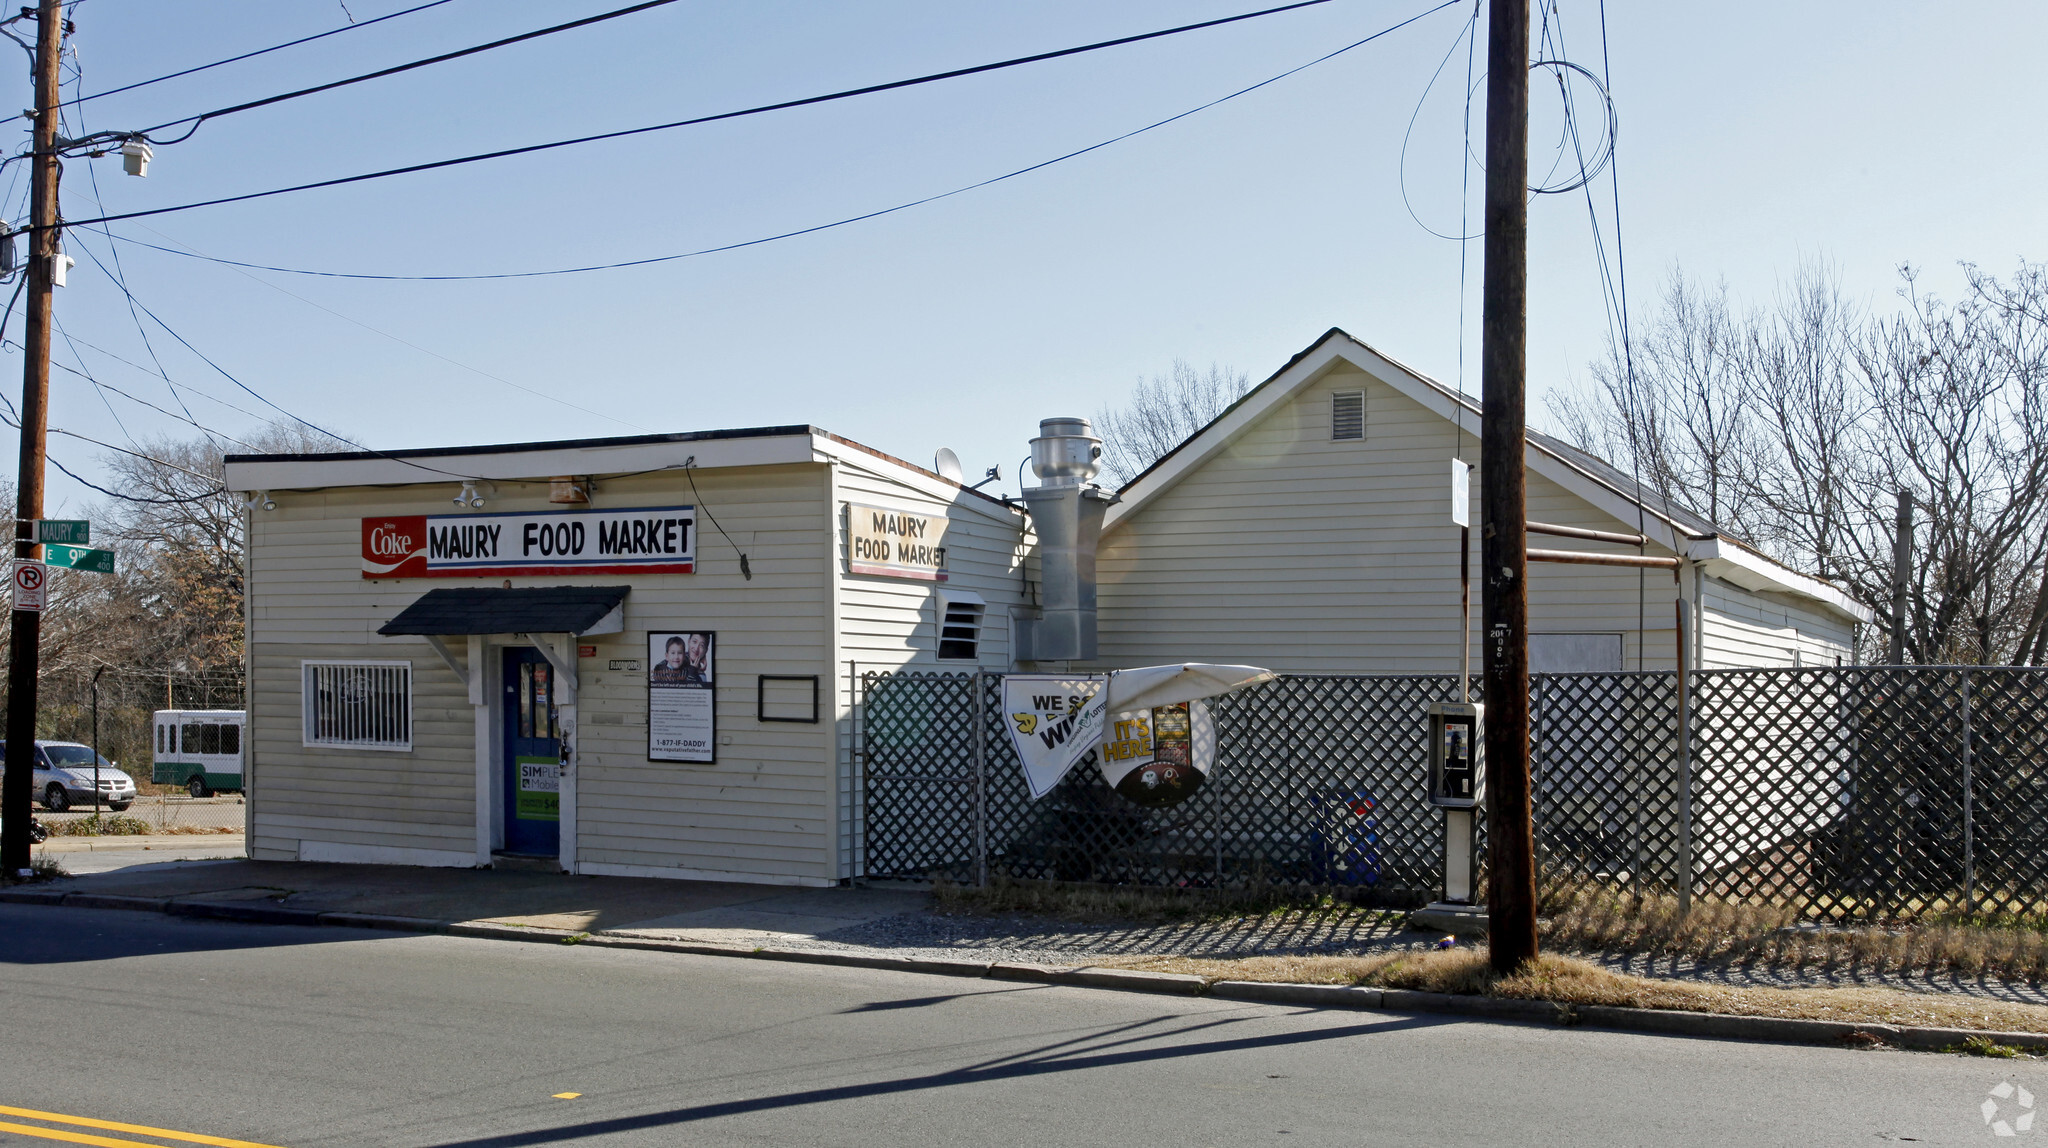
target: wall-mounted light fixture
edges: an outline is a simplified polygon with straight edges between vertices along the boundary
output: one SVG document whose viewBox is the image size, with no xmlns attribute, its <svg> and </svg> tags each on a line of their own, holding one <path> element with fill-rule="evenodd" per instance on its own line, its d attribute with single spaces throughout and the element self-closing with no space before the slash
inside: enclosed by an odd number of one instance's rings
<svg viewBox="0 0 2048 1148">
<path fill-rule="evenodd" d="M 453 501 L 454 505 L 471 509 L 481 509 L 485 504 L 484 496 L 478 490 L 477 483 L 473 480 L 464 480 L 460 491 Z"/>
</svg>

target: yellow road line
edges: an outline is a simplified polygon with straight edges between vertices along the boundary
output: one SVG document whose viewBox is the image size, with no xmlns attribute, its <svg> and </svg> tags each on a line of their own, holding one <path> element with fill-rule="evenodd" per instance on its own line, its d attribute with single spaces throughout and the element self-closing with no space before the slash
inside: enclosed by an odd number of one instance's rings
<svg viewBox="0 0 2048 1148">
<path fill-rule="evenodd" d="M 276 1146 L 159 1128 L 0 1105 L 0 1114 L 140 1135 L 223 1148 L 276 1148 Z M 136 1142 L 0 1122 L 0 1130 L 84 1144 L 127 1146 Z"/>
<path fill-rule="evenodd" d="M 105 1146 L 112 1148 L 132 1148 L 147 1142 L 119 1139 L 57 1129 L 41 1128 L 0 1121 L 0 1132 L 11 1132 L 36 1137 L 74 1143 Z"/>
</svg>

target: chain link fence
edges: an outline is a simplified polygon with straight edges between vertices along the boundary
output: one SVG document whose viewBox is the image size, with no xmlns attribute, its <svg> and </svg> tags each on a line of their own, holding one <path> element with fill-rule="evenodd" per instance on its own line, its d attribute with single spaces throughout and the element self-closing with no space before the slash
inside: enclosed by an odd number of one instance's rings
<svg viewBox="0 0 2048 1148">
<path fill-rule="evenodd" d="M 1947 912 L 2048 914 L 2048 671 L 2022 668 L 1853 668 L 1723 671 L 1535 675 L 1531 685 L 1532 775 L 1539 873 L 1547 892 L 1584 881 L 1635 892 L 1785 904 L 1825 918 L 1902 919 Z M 1368 904 L 1415 905 L 1437 896 L 1442 880 L 1442 815 L 1426 804 L 1425 706 L 1457 697 L 1455 676 L 1290 676 L 1213 700 L 1220 756 L 1211 781 L 1181 806 L 1147 810 L 1122 799 L 1103 781 L 1091 753 L 1044 799 L 1032 801 L 1000 716 L 1001 674 L 906 672 L 862 674 L 855 713 L 856 870 L 871 877 L 984 882 L 990 875 L 1174 887 L 1300 886 L 1339 889 Z"/>
<path fill-rule="evenodd" d="M 116 762 L 134 778 L 144 795 L 159 789 L 151 783 L 153 760 L 153 712 L 162 709 L 244 709 L 245 681 L 240 669 L 198 672 L 111 668 L 100 670 L 48 670 L 38 679 L 38 739 L 68 741 L 94 746 L 102 756 Z M 0 707 L 5 705 L 5 687 L 0 685 Z M 165 793 L 177 787 L 164 786 Z"/>
</svg>

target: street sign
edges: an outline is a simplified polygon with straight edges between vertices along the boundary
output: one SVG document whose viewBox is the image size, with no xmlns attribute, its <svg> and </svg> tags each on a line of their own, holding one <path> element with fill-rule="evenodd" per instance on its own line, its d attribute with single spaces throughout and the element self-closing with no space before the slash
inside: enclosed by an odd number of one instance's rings
<svg viewBox="0 0 2048 1148">
<path fill-rule="evenodd" d="M 86 520 L 56 520 L 40 519 L 35 522 L 34 540 L 38 543 L 59 543 L 80 545 L 90 543 L 90 523 Z"/>
<path fill-rule="evenodd" d="M 12 609 L 19 611 L 41 612 L 44 608 L 47 579 L 47 568 L 43 563 L 27 560 L 18 560 L 14 565 L 11 576 Z"/>
<path fill-rule="evenodd" d="M 115 569 L 115 554 L 110 550 L 58 544 L 45 544 L 45 561 L 48 566 L 95 572 L 113 573 Z"/>
</svg>

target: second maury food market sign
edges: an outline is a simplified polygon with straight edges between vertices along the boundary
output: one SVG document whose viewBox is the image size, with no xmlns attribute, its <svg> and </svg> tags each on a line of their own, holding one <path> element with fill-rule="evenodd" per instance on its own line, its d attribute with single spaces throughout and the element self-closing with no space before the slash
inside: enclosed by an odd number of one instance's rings
<svg viewBox="0 0 2048 1148">
<path fill-rule="evenodd" d="M 620 574 L 650 572 L 690 573 L 694 571 L 694 510 L 691 506 L 632 509 L 365 518 L 361 519 L 362 573 L 364 578 L 463 577 L 561 573 Z"/>
<path fill-rule="evenodd" d="M 949 520 L 942 514 L 847 503 L 848 566 L 851 573 L 939 581 L 948 580 L 945 538 Z"/>
</svg>

